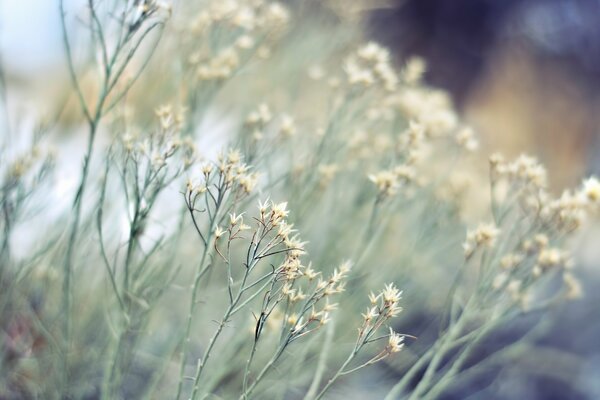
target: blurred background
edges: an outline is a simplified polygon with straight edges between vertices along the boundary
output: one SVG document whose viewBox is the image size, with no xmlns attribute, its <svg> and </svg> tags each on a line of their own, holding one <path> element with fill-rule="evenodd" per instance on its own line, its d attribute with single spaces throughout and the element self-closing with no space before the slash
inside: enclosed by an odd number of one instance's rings
<svg viewBox="0 0 600 400">
<path fill-rule="evenodd" d="M 490 148 L 497 148 L 509 153 L 534 152 L 551 170 L 552 185 L 556 188 L 577 184 L 583 174 L 600 171 L 599 101 L 600 75 L 600 2 L 595 0 L 452 0 L 398 0 L 371 12 L 369 28 L 371 35 L 403 55 L 419 55 L 426 59 L 429 66 L 427 80 L 431 85 L 447 89 L 453 96 L 459 109 L 484 137 Z"/>
<path fill-rule="evenodd" d="M 367 35 L 393 49 L 399 62 L 412 54 L 423 57 L 428 63 L 426 82 L 450 92 L 461 114 L 480 134 L 485 155 L 497 150 L 513 157 L 523 152 L 535 154 L 548 168 L 552 191 L 559 192 L 565 187 L 578 185 L 582 177 L 591 174 L 600 175 L 600 0 L 402 0 L 378 1 L 373 0 L 356 3 L 367 18 Z M 592 229 L 584 233 L 576 251 L 583 277 L 585 296 L 556 311 L 550 333 L 540 340 L 541 345 L 547 344 L 566 360 L 559 371 L 539 359 L 504 367 L 458 390 L 447 398 L 524 399 L 600 399 L 600 238 L 599 231 Z M 27 90 L 44 90 L 52 93 L 58 87 L 69 83 L 59 78 L 47 79 L 50 74 L 65 77 L 57 3 L 49 0 L 0 0 L 0 86 L 12 88 L 6 111 L 24 116 L 33 109 L 44 108 L 43 104 L 14 101 Z M 498 347 L 520 331 L 513 327 L 497 338 Z M 69 0 L 66 7 L 82 5 L 82 0 Z M 0 123 L 7 124 L 6 113 L 0 112 Z"/>
<path fill-rule="evenodd" d="M 461 114 L 481 135 L 485 151 L 498 151 L 513 156 L 525 151 L 536 156 L 548 167 L 552 191 L 559 192 L 565 187 L 577 185 L 583 176 L 600 172 L 600 0 L 396 0 L 371 10 L 368 27 L 370 36 L 396 50 L 399 58 L 417 54 L 427 60 L 427 83 L 450 91 Z M 563 352 L 566 368 L 562 371 L 541 359 L 492 371 L 487 378 L 472 382 L 447 398 L 524 399 L 600 399 L 600 281 L 599 232 L 593 229 L 584 234 L 577 255 L 586 291 L 584 298 L 566 305 L 554 315 L 552 327 L 540 343 Z M 498 343 L 519 335 L 518 327 L 512 327 Z"/>
</svg>

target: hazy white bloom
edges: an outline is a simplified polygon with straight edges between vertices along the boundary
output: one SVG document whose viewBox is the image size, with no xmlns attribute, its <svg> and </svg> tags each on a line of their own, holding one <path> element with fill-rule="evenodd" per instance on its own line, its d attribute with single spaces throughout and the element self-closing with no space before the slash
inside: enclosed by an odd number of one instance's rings
<svg viewBox="0 0 600 400">
<path fill-rule="evenodd" d="M 495 243 L 497 237 L 500 233 L 500 231 L 495 225 L 491 224 L 480 224 L 475 230 L 471 230 L 467 232 L 466 240 L 463 244 L 463 248 L 465 253 L 465 256 L 469 257 L 477 248 L 484 247 L 493 247 Z"/>
<path fill-rule="evenodd" d="M 224 230 L 219 226 L 218 225 L 215 229 L 214 233 L 215 239 L 218 239 L 223 236 L 226 232 L 226 230 Z"/>
<path fill-rule="evenodd" d="M 401 351 L 404 346 L 404 336 L 398 334 L 398 333 L 394 332 L 392 328 L 389 328 L 389 335 L 387 349 L 388 349 L 390 353 L 395 353 Z"/>
<path fill-rule="evenodd" d="M 594 176 L 593 176 L 585 180 L 584 179 L 582 191 L 586 199 L 593 203 L 600 203 L 600 181 Z"/>
</svg>

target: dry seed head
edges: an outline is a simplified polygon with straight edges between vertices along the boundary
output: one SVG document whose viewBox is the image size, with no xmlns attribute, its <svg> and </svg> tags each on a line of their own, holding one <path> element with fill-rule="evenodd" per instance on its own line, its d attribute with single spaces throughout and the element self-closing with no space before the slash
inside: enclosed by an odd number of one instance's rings
<svg viewBox="0 0 600 400">
<path fill-rule="evenodd" d="M 499 172 L 500 167 L 503 166 L 504 162 L 504 157 L 499 153 L 493 153 L 489 158 L 489 160 L 490 166 L 493 172 Z"/>
<path fill-rule="evenodd" d="M 500 231 L 494 224 L 481 224 L 474 230 L 468 231 L 466 239 L 463 245 L 466 258 L 472 255 L 475 250 L 482 247 L 487 247 L 489 248 L 494 246 L 496 239 L 500 233 Z"/>
<path fill-rule="evenodd" d="M 235 213 L 230 213 L 229 216 L 230 221 L 230 225 L 233 226 L 237 225 L 238 223 L 243 224 L 243 214 L 238 215 Z"/>
<path fill-rule="evenodd" d="M 399 302 L 401 298 L 402 292 L 396 288 L 394 284 L 390 283 L 385 285 L 384 289 L 381 294 L 384 302 L 386 304 L 395 304 Z"/>
<path fill-rule="evenodd" d="M 506 292 L 510 295 L 513 300 L 514 301 L 518 301 L 521 297 L 521 288 L 522 284 L 521 280 L 513 279 L 507 284 L 506 288 Z"/>
<path fill-rule="evenodd" d="M 563 280 L 566 287 L 566 297 L 569 299 L 577 299 L 582 297 L 583 293 L 581 282 L 574 276 L 570 273 L 565 273 L 563 276 Z"/>
<path fill-rule="evenodd" d="M 302 291 L 300 287 L 296 292 L 291 294 L 290 297 L 290 301 L 293 303 L 302 300 L 306 298 L 306 296 Z"/>
<path fill-rule="evenodd" d="M 207 163 L 202 166 L 202 173 L 205 175 L 210 175 L 213 169 L 213 165 L 209 163 Z"/>
<path fill-rule="evenodd" d="M 586 200 L 594 204 L 600 204 L 600 181 L 594 176 L 584 180 L 583 185 L 582 192 Z"/>
<path fill-rule="evenodd" d="M 393 172 L 396 176 L 397 178 L 406 182 L 410 182 L 414 180 L 416 175 L 416 172 L 414 167 L 410 165 L 408 165 L 402 164 L 404 165 L 399 165 L 395 167 L 394 166 Z"/>
<path fill-rule="evenodd" d="M 392 328 L 389 328 L 389 333 L 390 331 L 387 347 L 386 349 L 391 353 L 396 353 L 400 351 L 401 351 L 404 346 L 404 336 L 398 334 L 398 333 L 394 332 Z"/>
<path fill-rule="evenodd" d="M 319 321 L 319 325 L 320 327 L 324 325 L 330 321 L 329 314 L 330 313 L 324 312 L 322 315 L 322 316 Z"/>
<path fill-rule="evenodd" d="M 411 120 L 408 127 L 407 134 L 409 139 L 409 143 L 416 144 L 420 143 L 424 140 L 425 136 L 425 129 L 423 125 L 417 121 Z"/>
<path fill-rule="evenodd" d="M 381 46 L 374 42 L 370 42 L 357 50 L 357 55 L 361 58 L 367 61 L 378 63 L 385 62 L 389 61 L 390 56 L 389 51 Z"/>
<path fill-rule="evenodd" d="M 259 212 L 262 214 L 260 215 L 264 215 L 266 214 L 271 203 L 269 199 L 268 198 L 263 202 L 260 201 L 262 200 L 258 200 L 258 204 Z"/>
<path fill-rule="evenodd" d="M 239 48 L 245 50 L 250 49 L 254 47 L 256 42 L 255 41 L 253 37 L 249 35 L 242 35 L 235 41 L 235 45 Z"/>
<path fill-rule="evenodd" d="M 381 296 L 381 294 L 379 294 L 375 295 L 372 291 L 369 295 L 369 299 L 371 304 L 374 305 L 378 303 Z"/>
<path fill-rule="evenodd" d="M 344 275 L 344 276 L 348 274 L 350 271 L 352 267 L 352 262 L 348 260 L 345 260 L 339 267 L 340 273 Z"/>
<path fill-rule="evenodd" d="M 217 226 L 214 233 L 215 239 L 219 240 L 218 239 L 223 236 L 223 235 L 226 231 L 227 230 L 223 230 L 220 226 Z"/>
<path fill-rule="evenodd" d="M 288 321 L 287 319 L 288 324 L 293 325 L 295 326 L 299 321 L 298 322 L 298 318 L 297 314 L 291 314 L 290 316 L 289 314 Z"/>
<path fill-rule="evenodd" d="M 246 194 L 251 193 L 254 189 L 258 183 L 258 174 L 254 173 L 250 173 L 252 174 L 246 174 L 238 175 L 236 179 L 241 188 L 243 189 Z"/>
<path fill-rule="evenodd" d="M 338 307 L 338 303 L 329 303 L 329 301 L 327 300 L 325 305 L 323 308 L 323 312 L 327 313 L 336 310 Z"/>
<path fill-rule="evenodd" d="M 539 254 L 537 259 L 537 263 L 541 268 L 545 269 L 559 266 L 564 265 L 568 258 L 565 252 L 559 249 L 555 248 L 548 248 L 546 249 L 542 249 Z"/>
<path fill-rule="evenodd" d="M 393 171 L 385 170 L 377 173 L 368 175 L 369 180 L 375 184 L 381 194 L 386 196 L 395 194 L 398 186 L 398 180 L 396 175 Z"/>
<path fill-rule="evenodd" d="M 472 152 L 478 149 L 479 145 L 478 141 L 476 140 L 474 132 L 472 128 L 468 127 L 464 127 L 458 131 L 455 137 L 456 142 L 467 151 Z"/>
<path fill-rule="evenodd" d="M 496 290 L 500 289 L 504 286 L 508 279 L 509 275 L 507 272 L 503 271 L 496 275 L 492 282 L 492 288 Z"/>
<path fill-rule="evenodd" d="M 283 135 L 288 137 L 293 136 L 296 132 L 296 127 L 294 119 L 290 116 L 286 114 L 281 115 L 281 120 L 280 131 Z"/>
<path fill-rule="evenodd" d="M 379 316 L 379 314 L 378 307 L 371 307 L 369 308 L 368 308 L 366 313 L 362 314 L 363 317 L 366 324 L 369 325 L 373 320 Z"/>
<path fill-rule="evenodd" d="M 507 270 L 511 270 L 518 266 L 523 260 L 524 258 L 525 257 L 521 254 L 515 254 L 511 253 L 506 255 L 500 260 L 500 264 L 503 269 Z"/>
<path fill-rule="evenodd" d="M 290 212 L 286 209 L 287 207 L 287 202 L 280 202 L 282 203 L 274 204 L 276 203 L 271 203 L 271 216 L 273 224 L 275 225 L 282 221 L 289 213 Z"/>
<path fill-rule="evenodd" d="M 293 229 L 293 225 L 289 224 L 288 224 L 284 221 L 279 224 L 277 235 L 278 236 L 284 238 L 284 240 L 287 240 L 290 234 L 294 231 Z"/>
</svg>

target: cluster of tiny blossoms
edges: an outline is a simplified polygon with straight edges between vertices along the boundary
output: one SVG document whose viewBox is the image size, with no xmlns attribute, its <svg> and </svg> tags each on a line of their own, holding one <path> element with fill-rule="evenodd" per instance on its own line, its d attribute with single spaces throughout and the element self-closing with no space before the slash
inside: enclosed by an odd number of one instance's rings
<svg viewBox="0 0 600 400">
<path fill-rule="evenodd" d="M 54 152 L 52 151 L 42 152 L 39 147 L 36 146 L 26 153 L 19 156 L 11 162 L 5 164 L 6 169 L 4 172 L 4 180 L 3 184 L 7 187 L 10 186 L 10 182 L 21 179 L 27 176 L 34 176 L 39 174 L 48 167 L 52 165 L 54 161 Z"/>
<path fill-rule="evenodd" d="M 214 0 L 201 10 L 191 24 L 189 30 L 193 38 L 201 37 L 203 41 L 211 41 L 219 46 L 204 46 L 192 53 L 188 61 L 196 70 L 196 76 L 203 81 L 220 81 L 231 77 L 247 58 L 254 53 L 264 58 L 270 55 L 269 40 L 273 38 L 287 26 L 290 17 L 287 8 L 278 2 L 258 0 Z"/>
<path fill-rule="evenodd" d="M 463 248 L 466 258 L 470 258 L 475 252 L 477 250 L 481 248 L 489 248 L 493 247 L 500 232 L 500 231 L 495 225 L 488 223 L 481 223 L 475 230 L 468 230 L 465 242 L 463 244 Z"/>
<path fill-rule="evenodd" d="M 267 128 L 278 119 L 278 129 L 276 129 L 276 134 L 284 138 L 288 138 L 295 135 L 297 129 L 294 118 L 289 115 L 284 113 L 276 117 L 273 113 L 269 105 L 265 103 L 261 103 L 253 110 L 249 112 L 244 122 L 244 126 L 249 132 L 253 140 L 258 141 L 264 139 Z"/>
<path fill-rule="evenodd" d="M 600 203 L 600 184 L 596 177 L 591 177 L 583 181 L 582 187 L 575 191 L 567 189 L 557 198 L 553 198 L 547 191 L 547 174 L 545 168 L 534 158 L 526 155 L 522 155 L 512 162 L 506 162 L 501 155 L 495 154 L 490 157 L 490 163 L 492 171 L 492 184 L 496 186 L 503 181 L 508 187 L 507 191 L 512 196 L 511 200 L 518 201 L 533 214 L 537 215 L 543 222 L 545 226 L 553 231 L 568 234 L 579 228 L 584 221 L 586 216 L 590 211 L 594 211 Z"/>
<path fill-rule="evenodd" d="M 521 241 L 515 250 L 503 256 L 500 260 L 500 269 L 495 276 L 491 284 L 492 289 L 505 292 L 513 302 L 518 303 L 522 308 L 526 309 L 533 306 L 535 285 L 542 285 L 545 277 L 549 279 L 553 276 L 557 275 L 561 276 L 564 287 L 559 289 L 559 294 L 569 299 L 580 297 L 582 290 L 579 281 L 571 272 L 574 264 L 568 251 L 552 245 L 548 236 L 543 233 L 538 233 L 529 238 Z"/>
<path fill-rule="evenodd" d="M 337 308 L 337 304 L 328 302 L 331 296 L 343 292 L 345 287 L 345 279 L 350 271 L 351 265 L 349 262 L 345 262 L 338 268 L 327 278 L 319 278 L 315 287 L 311 293 L 302 297 L 306 299 L 299 309 L 288 317 L 288 322 L 291 326 L 290 335 L 290 341 L 294 340 L 309 333 L 322 326 L 329 321 L 329 313 Z M 315 272 L 310 269 L 305 272 L 305 276 L 310 280 L 311 276 L 315 276 Z"/>
<path fill-rule="evenodd" d="M 155 112 L 158 122 L 156 130 L 144 136 L 129 133 L 122 136 L 122 145 L 126 155 L 126 160 L 130 160 L 135 163 L 140 171 L 142 160 L 149 160 L 148 167 L 156 172 L 163 170 L 169 159 L 171 159 L 176 155 L 181 155 L 183 159 L 183 169 L 189 168 L 194 162 L 196 158 L 196 149 L 194 144 L 190 137 L 181 138 L 180 133 L 181 128 L 184 122 L 184 117 L 181 111 L 175 112 L 172 106 L 167 105 L 157 108 Z M 175 174 L 179 175 L 180 171 Z"/>
<path fill-rule="evenodd" d="M 424 139 L 424 127 L 419 123 L 415 121 L 410 121 L 409 125 L 400 135 L 397 147 L 397 152 L 403 162 L 389 169 L 381 170 L 373 174 L 368 175 L 369 180 L 375 184 L 380 196 L 385 197 L 394 195 L 403 187 L 416 182 L 417 172 L 416 162 L 419 161 Z"/>
<path fill-rule="evenodd" d="M 363 316 L 364 320 L 362 325 L 359 329 L 359 342 L 368 343 L 379 329 L 384 325 L 392 318 L 397 316 L 403 309 L 398 305 L 403 293 L 392 284 L 387 284 L 380 293 L 376 295 L 371 293 L 369 297 L 371 305 Z M 399 352 L 403 346 L 404 336 L 397 334 L 389 327 L 389 336 L 387 345 L 377 358 L 381 359 L 392 353 Z"/>
<path fill-rule="evenodd" d="M 424 172 L 420 165 L 429 148 L 434 144 L 433 139 L 446 138 L 468 152 L 474 152 L 479 146 L 473 129 L 462 124 L 453 109 L 452 104 L 446 93 L 418 85 L 425 70 L 425 63 L 419 59 L 410 59 L 397 77 L 389 63 L 389 52 L 373 42 L 350 54 L 345 67 L 349 82 L 357 85 L 370 86 L 379 83 L 386 87 L 385 95 L 368 109 L 364 124 L 373 124 L 380 131 L 382 123 L 391 126 L 393 135 L 378 135 L 365 129 L 356 129 L 350 140 L 350 149 L 363 158 L 381 159 L 382 155 L 393 152 L 394 166 L 372 173 L 368 177 L 376 186 L 381 197 L 392 196 L 409 183 L 421 183 L 427 180 L 420 172 L 418 182 L 416 181 L 417 171 Z M 393 122 L 399 118 L 408 122 L 407 126 L 397 132 Z M 368 67 L 369 61 L 378 67 Z"/>
<path fill-rule="evenodd" d="M 389 51 L 373 42 L 370 42 L 356 51 L 347 58 L 344 65 L 347 81 L 351 87 L 355 86 L 365 88 L 378 86 L 389 92 L 394 91 L 398 84 L 399 80 L 392 66 Z"/>
<path fill-rule="evenodd" d="M 393 284 L 387 284 L 380 293 L 376 295 L 371 293 L 370 297 L 371 305 L 363 316 L 363 322 L 358 331 L 358 335 L 354 347 L 346 360 L 327 384 L 321 391 L 316 398 L 320 399 L 323 395 L 340 376 L 356 371 L 385 359 L 392 354 L 401 351 L 404 346 L 404 335 L 398 334 L 389 326 L 387 334 L 380 335 L 380 331 L 383 326 L 387 324 L 390 319 L 398 315 L 402 309 L 398 304 L 401 298 L 402 292 L 397 289 Z M 364 347 L 387 337 L 387 342 L 383 349 L 377 353 L 365 362 L 355 367 L 350 366 Z"/>
<path fill-rule="evenodd" d="M 252 236 L 249 252 L 259 254 L 258 259 L 282 253 L 285 259 L 270 273 L 270 289 L 265 294 L 260 312 L 262 318 L 257 321 L 255 335 L 258 340 L 265 322 L 272 328 L 280 324 L 287 334 L 286 342 L 289 343 L 323 326 L 329 319 L 329 313 L 336 308 L 336 304 L 329 301 L 332 296 L 344 291 L 345 281 L 352 265 L 347 261 L 334 270 L 329 277 L 323 278 L 320 272 L 315 271 L 310 264 L 306 266 L 302 264 L 301 258 L 305 253 L 305 243 L 299 237 L 292 225 L 285 220 L 289 213 L 286 202 L 276 203 L 268 200 L 259 204 L 259 215 L 256 219 L 257 227 Z M 249 229 L 244 227 L 242 216 L 230 215 L 229 241 L 236 238 L 237 231 Z M 285 304 L 285 314 L 281 310 L 281 303 Z"/>
<path fill-rule="evenodd" d="M 469 230 L 463 246 L 467 260 L 471 258 L 479 249 L 493 249 L 498 241 L 503 245 L 497 247 L 499 269 L 492 269 L 491 289 L 506 293 L 511 300 L 526 309 L 560 297 L 575 298 L 581 295 L 581 285 L 571 271 L 574 265 L 569 252 L 562 247 L 565 238 L 581 225 L 590 211 L 595 210 L 600 202 L 600 184 L 595 176 L 586 179 L 577 191 L 566 190 L 557 198 L 552 198 L 546 189 L 547 183 L 546 170 L 537 160 L 524 154 L 513 161 L 506 162 L 500 155 L 495 154 L 490 159 L 492 186 L 492 209 L 496 223 L 490 224 L 480 224 L 475 230 Z M 557 275 L 562 279 L 563 285 L 556 291 L 556 286 L 550 284 Z M 500 226 L 510 224 L 511 235 L 502 235 Z"/>
<path fill-rule="evenodd" d="M 196 184 L 190 179 L 187 184 L 187 189 L 189 193 L 196 195 L 207 193 L 215 202 L 217 198 L 213 192 L 215 190 L 219 191 L 221 189 L 225 190 L 239 188 L 243 194 L 247 194 L 253 191 L 258 181 L 258 173 L 250 171 L 250 167 L 242 161 L 241 153 L 237 150 L 230 150 L 225 154 L 219 153 L 216 165 L 212 163 L 207 163 L 202 166 L 201 171 L 203 176 L 202 183 Z"/>
</svg>

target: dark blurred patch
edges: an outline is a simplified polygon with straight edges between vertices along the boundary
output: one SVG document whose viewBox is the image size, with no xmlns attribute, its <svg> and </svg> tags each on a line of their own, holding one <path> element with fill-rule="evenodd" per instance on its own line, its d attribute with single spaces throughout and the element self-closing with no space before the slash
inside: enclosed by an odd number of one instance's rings
<svg viewBox="0 0 600 400">
<path fill-rule="evenodd" d="M 525 46 L 542 63 L 557 63 L 573 74 L 574 80 L 595 91 L 600 83 L 600 2 L 593 0 L 501 0 L 398 0 L 396 8 L 378 10 L 373 13 L 369 24 L 372 35 L 380 41 L 406 55 L 420 55 L 428 61 L 430 66 L 427 78 L 431 84 L 448 89 L 460 104 L 489 62 L 493 52 L 499 46 L 509 42 L 513 45 Z"/>
</svg>

